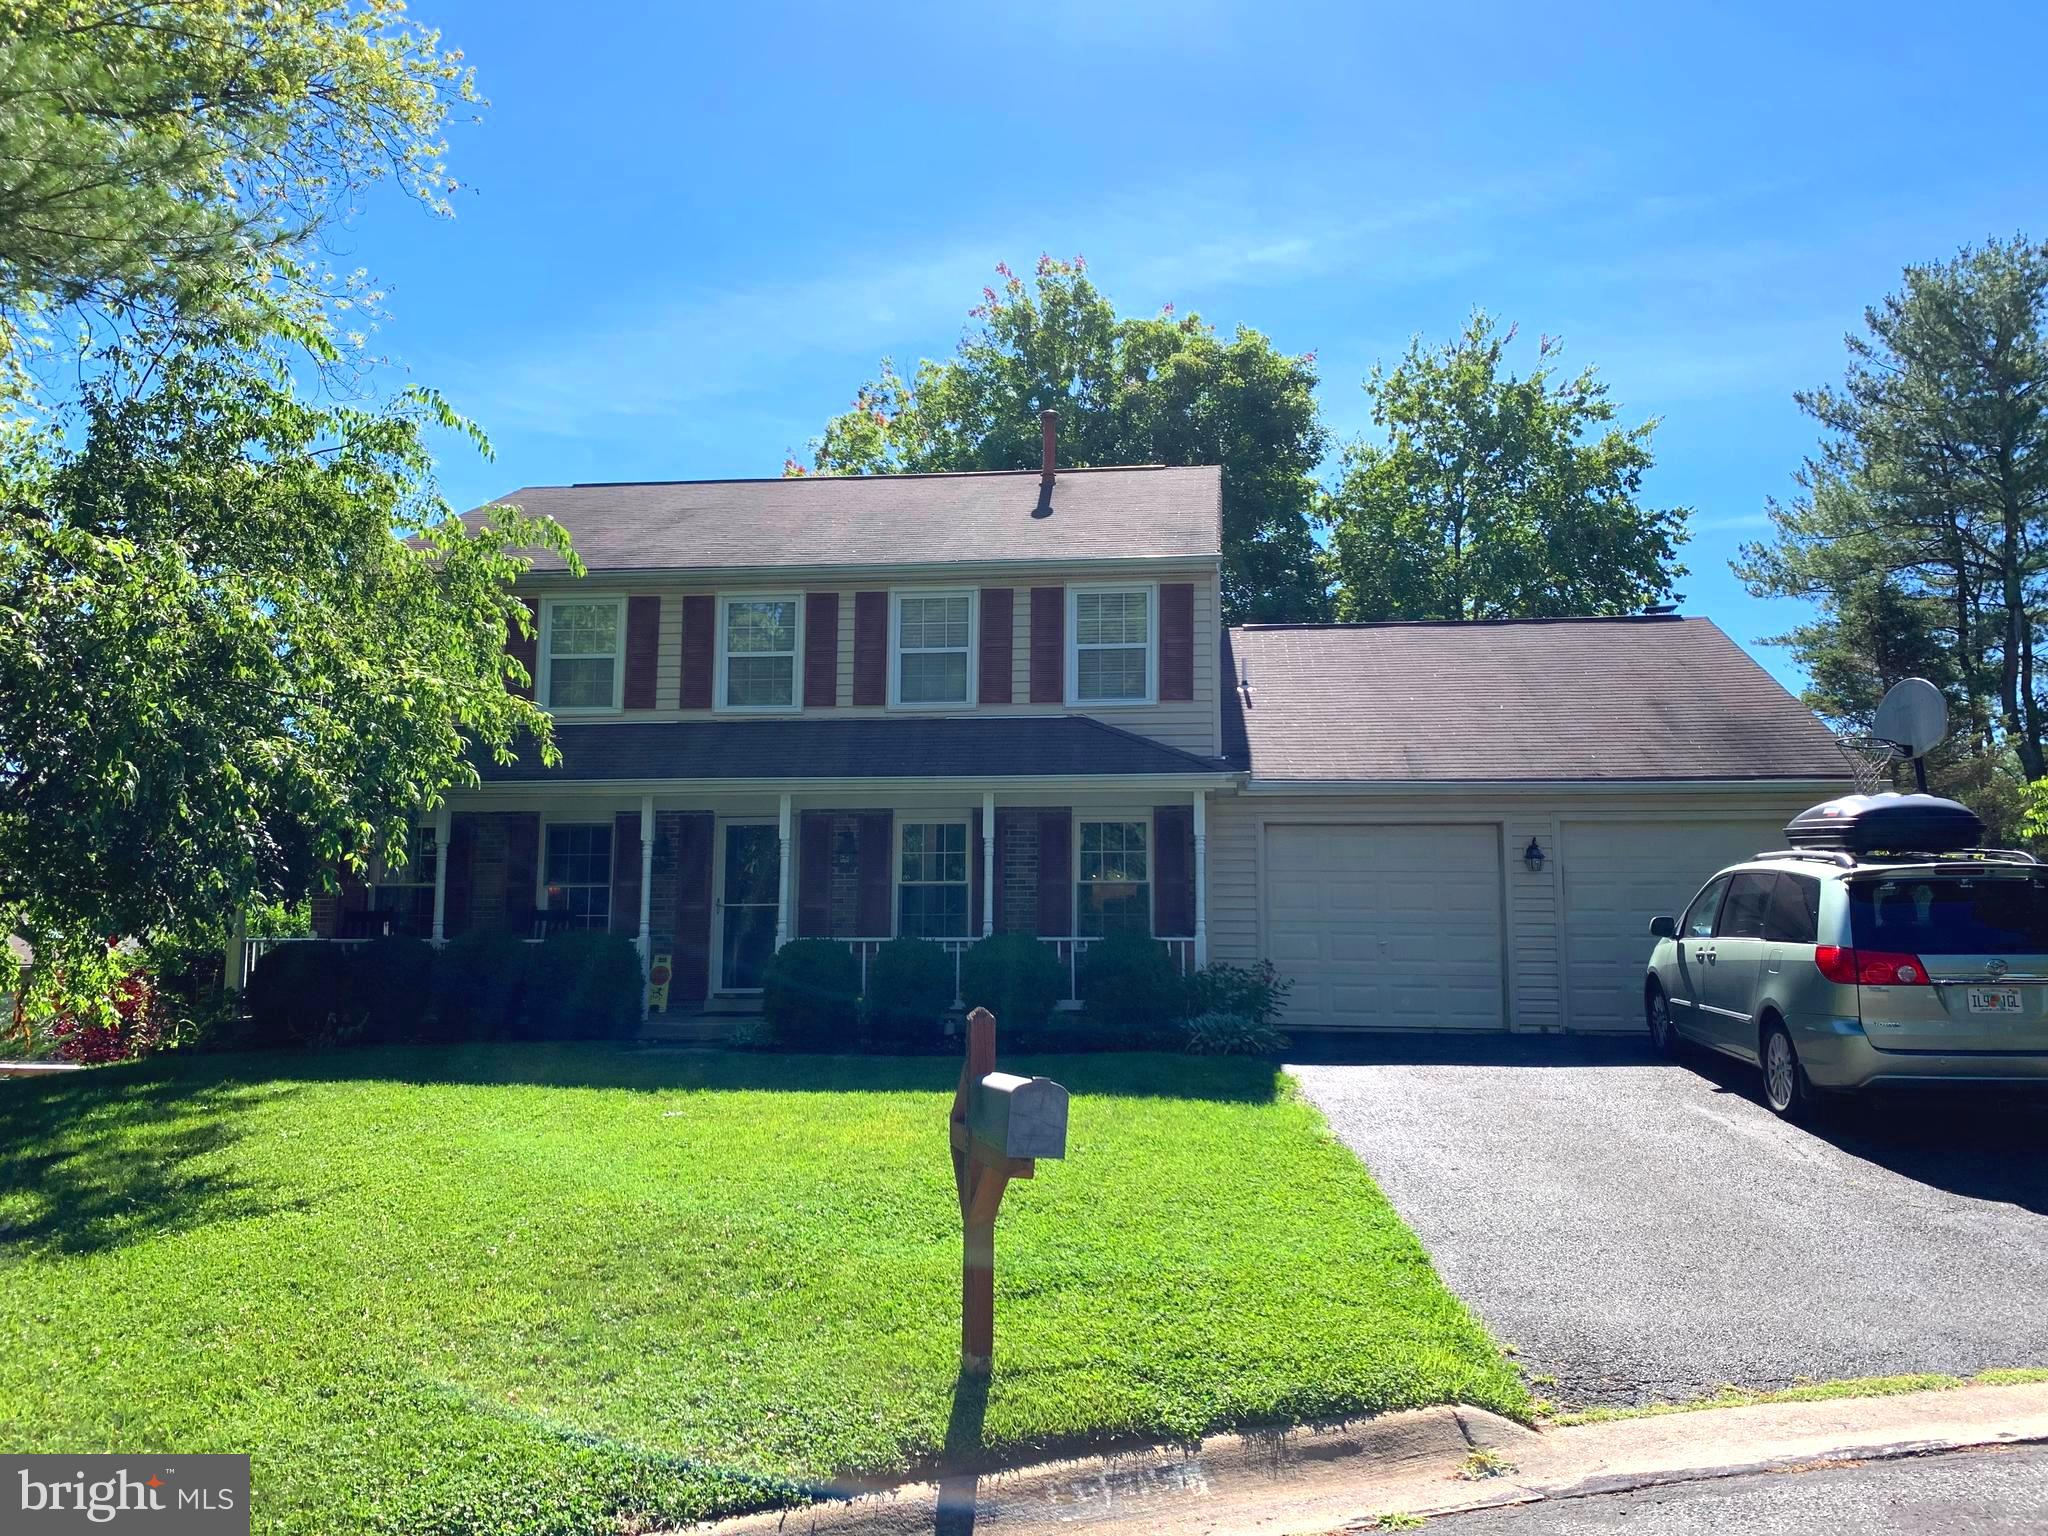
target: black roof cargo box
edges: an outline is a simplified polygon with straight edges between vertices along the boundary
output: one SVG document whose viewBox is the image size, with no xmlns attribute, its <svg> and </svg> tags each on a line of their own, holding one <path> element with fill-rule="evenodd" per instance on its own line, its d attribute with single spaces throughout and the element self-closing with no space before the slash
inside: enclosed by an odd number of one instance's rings
<svg viewBox="0 0 2048 1536">
<path fill-rule="evenodd" d="M 1871 795 L 1850 795 L 1819 804 L 1799 814 L 1786 827 L 1786 835 L 1794 847 L 1843 851 L 1857 856 L 1878 853 L 1941 853 L 1976 847 L 1982 843 L 1985 828 L 1977 816 L 1957 801 L 1925 794 L 1882 793 Z"/>
</svg>

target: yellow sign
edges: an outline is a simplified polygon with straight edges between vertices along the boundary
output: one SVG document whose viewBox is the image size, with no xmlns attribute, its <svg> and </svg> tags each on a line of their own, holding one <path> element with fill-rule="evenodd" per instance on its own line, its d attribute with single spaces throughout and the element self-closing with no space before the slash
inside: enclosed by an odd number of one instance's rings
<svg viewBox="0 0 2048 1536">
<path fill-rule="evenodd" d="M 672 955 L 668 953 L 657 953 L 653 957 L 649 975 L 650 979 L 648 1004 L 649 1012 L 666 1012 L 669 986 L 672 978 Z"/>
</svg>

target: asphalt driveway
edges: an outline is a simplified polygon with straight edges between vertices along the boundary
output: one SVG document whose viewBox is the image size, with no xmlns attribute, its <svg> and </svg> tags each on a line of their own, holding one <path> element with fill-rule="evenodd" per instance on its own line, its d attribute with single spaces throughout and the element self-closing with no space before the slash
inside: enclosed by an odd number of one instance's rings
<svg viewBox="0 0 2048 1536">
<path fill-rule="evenodd" d="M 1382 1037 L 1348 1046 L 1350 1060 L 1290 1068 L 1429 1249 L 1441 1274 L 1537 1378 L 1536 1394 L 1573 1406 L 1697 1398 L 1726 1383 L 1769 1389 L 1808 1379 L 2048 1365 L 2048 1105 L 2039 1098 L 1894 1096 L 1854 1106 L 1811 1131 L 1779 1123 L 1758 1101 L 1749 1072 L 1707 1061 L 1665 1065 L 1634 1042 Z"/>
</svg>

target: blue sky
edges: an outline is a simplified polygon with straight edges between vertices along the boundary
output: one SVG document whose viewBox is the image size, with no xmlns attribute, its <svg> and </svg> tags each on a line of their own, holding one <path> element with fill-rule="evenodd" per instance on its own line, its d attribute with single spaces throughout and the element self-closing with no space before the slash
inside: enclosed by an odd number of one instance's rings
<svg viewBox="0 0 2048 1536">
<path fill-rule="evenodd" d="M 1840 376 L 1843 335 L 1911 262 L 2023 227 L 2040 236 L 2048 110 L 2033 73 L 2048 33 L 2041 6 L 1782 5 L 1648 6 L 1106 4 L 696 7 L 415 0 L 414 11 L 467 53 L 493 106 L 451 134 L 451 169 L 468 183 L 449 222 L 382 200 L 333 237 L 337 253 L 367 265 L 390 292 L 379 344 L 400 370 L 445 391 L 496 440 L 494 465 L 451 446 L 443 485 L 460 506 L 533 482 L 774 474 L 876 366 L 950 351 L 994 263 L 1077 252 L 1124 311 L 1174 304 L 1319 355 L 1326 415 L 1343 438 L 1367 427 L 1360 379 L 1416 332 L 1441 338 L 1478 304 L 1522 325 L 1526 368 L 1540 332 L 1564 337 L 1567 364 L 1598 364 L 1629 420 L 1662 416 L 1651 498 L 1696 508 L 1685 603 L 1749 644 L 1798 620 L 1797 606 L 1748 599 L 1726 565 L 1815 441 L 1791 391 Z M 1759 647 L 1759 659 L 1793 681 L 1783 653 Z"/>
</svg>

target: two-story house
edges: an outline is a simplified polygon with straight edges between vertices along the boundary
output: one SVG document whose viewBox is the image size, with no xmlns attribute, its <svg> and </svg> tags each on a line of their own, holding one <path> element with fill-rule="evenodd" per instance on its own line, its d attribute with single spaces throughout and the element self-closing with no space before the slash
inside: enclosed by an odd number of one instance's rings
<svg viewBox="0 0 2048 1536">
<path fill-rule="evenodd" d="M 1071 970 L 1091 939 L 1123 929 L 1158 937 L 1183 967 L 1269 956 L 1296 980 L 1293 1027 L 1639 1027 L 1643 917 L 1676 906 L 1719 861 L 1760 847 L 1843 774 L 1831 737 L 1712 624 L 1668 617 L 1502 625 L 1222 626 L 1219 599 L 1221 473 L 1213 467 L 1054 469 L 1049 424 L 1042 471 L 528 487 L 503 499 L 564 524 L 588 570 L 580 580 L 544 556 L 519 586 L 538 623 L 521 656 L 556 723 L 561 764 L 493 765 L 423 824 L 409 865 L 316 905 L 320 931 L 345 938 L 393 926 L 441 939 L 486 926 L 529 935 L 553 923 L 608 928 L 673 961 L 670 1012 L 746 1005 L 776 947 L 795 936 L 839 939 L 863 956 L 892 935 L 922 936 L 959 950 L 988 932 L 1038 935 Z"/>
</svg>

